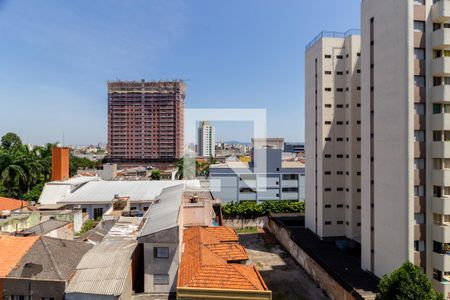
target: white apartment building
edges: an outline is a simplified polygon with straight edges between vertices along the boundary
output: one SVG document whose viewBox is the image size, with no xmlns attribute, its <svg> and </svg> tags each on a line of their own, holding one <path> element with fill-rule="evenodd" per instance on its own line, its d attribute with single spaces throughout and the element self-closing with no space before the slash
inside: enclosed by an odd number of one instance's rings
<svg viewBox="0 0 450 300">
<path fill-rule="evenodd" d="M 380 277 L 391 272 L 407 261 L 413 262 L 426 272 L 436 290 L 450 297 L 450 65 L 450 0 L 362 0 L 361 26 L 361 132 L 345 132 L 351 140 L 360 138 L 361 211 L 353 210 L 361 224 L 361 260 L 362 268 Z M 341 134 L 333 121 L 338 121 L 338 105 L 347 105 L 333 88 L 341 88 L 333 72 L 330 81 L 323 78 L 325 71 L 342 72 L 338 64 L 332 62 L 339 54 L 342 58 L 340 62 L 346 61 L 347 51 L 352 58 L 353 49 L 345 46 L 344 56 L 332 51 L 339 51 L 350 37 L 344 35 L 340 41 L 323 36 L 308 47 L 306 58 L 306 218 L 306 225 L 322 237 L 342 234 L 341 224 L 331 223 L 332 228 L 328 229 L 325 222 L 334 216 L 342 218 L 342 213 L 338 211 L 330 216 L 326 213 L 326 188 L 330 185 L 332 194 L 338 192 L 332 184 L 343 185 L 342 179 L 332 178 L 330 184 L 325 180 L 329 168 L 341 168 L 342 164 L 330 151 L 342 151 L 337 141 Z M 354 94 L 353 103 L 358 105 L 358 95 Z M 324 96 L 331 87 L 332 97 Z M 341 198 L 335 194 L 333 199 L 339 202 Z M 331 154 L 331 160 L 326 161 L 325 156 Z M 358 170 L 358 160 L 352 167 Z"/>
<path fill-rule="evenodd" d="M 358 30 L 351 30 L 345 33 L 331 32 L 321 32 L 307 47 L 305 56 L 306 104 L 306 187 L 306 226 L 320 237 L 345 237 L 360 242 L 361 238 L 361 187 L 360 183 L 361 175 L 360 163 L 361 153 L 360 117 L 361 113 L 360 80 L 360 36 Z"/>
<path fill-rule="evenodd" d="M 199 127 L 198 130 L 198 155 L 204 157 L 215 157 L 215 127 L 208 122 L 201 122 Z"/>
</svg>

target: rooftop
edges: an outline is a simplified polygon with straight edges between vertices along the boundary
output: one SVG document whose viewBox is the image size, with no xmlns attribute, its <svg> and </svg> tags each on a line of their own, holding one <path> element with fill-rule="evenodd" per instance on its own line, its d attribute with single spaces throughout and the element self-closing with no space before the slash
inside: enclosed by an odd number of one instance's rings
<svg viewBox="0 0 450 300">
<path fill-rule="evenodd" d="M 7 210 L 12 211 L 23 208 L 28 206 L 28 202 L 20 200 L 9 198 L 0 197 L 0 211 L 2 211 Z"/>
<path fill-rule="evenodd" d="M 50 219 L 30 228 L 25 231 L 36 233 L 34 234 L 39 235 L 44 235 L 48 233 L 61 227 L 65 226 L 71 222 L 66 221 L 62 221 L 53 219 Z"/>
<path fill-rule="evenodd" d="M 38 239 L 39 237 L 36 236 L 28 237 L 2 236 L 0 236 L 0 277 L 5 277 L 19 262 L 22 258 L 32 246 Z"/>
<path fill-rule="evenodd" d="M 136 240 L 106 239 L 86 253 L 77 266 L 76 271 L 66 290 L 66 294 L 75 293 L 79 293 L 101 295 L 107 295 L 118 296 L 122 294 L 128 274 L 133 253 L 137 244 Z"/>
<path fill-rule="evenodd" d="M 193 227 L 188 229 L 184 230 L 183 252 L 178 277 L 178 288 L 224 289 L 254 291 L 267 291 L 268 289 L 258 271 L 254 266 L 245 265 L 231 262 L 239 262 L 248 260 L 247 250 L 237 243 L 238 238 L 233 229 L 222 227 Z"/>
<path fill-rule="evenodd" d="M 86 243 L 41 236 L 35 237 L 35 241 L 26 254 L 22 256 L 19 262 L 11 272 L 9 272 L 8 277 L 21 278 L 27 278 L 49 280 L 66 281 L 70 279 L 74 272 L 77 265 L 85 253 L 93 246 Z"/>
<path fill-rule="evenodd" d="M 360 29 L 349 29 L 349 30 L 345 32 L 329 31 L 323 31 L 318 34 L 311 42 L 306 45 L 306 51 L 323 38 L 345 38 L 352 35 L 361 35 L 361 33 Z"/>
</svg>

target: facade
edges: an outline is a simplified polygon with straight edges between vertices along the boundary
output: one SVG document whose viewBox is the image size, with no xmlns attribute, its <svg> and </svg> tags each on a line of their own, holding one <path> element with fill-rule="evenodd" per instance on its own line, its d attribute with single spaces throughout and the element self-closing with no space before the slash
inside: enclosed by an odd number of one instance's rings
<svg viewBox="0 0 450 300">
<path fill-rule="evenodd" d="M 269 200 L 293 200 L 300 201 L 305 199 L 304 190 L 304 164 L 296 161 L 282 161 L 282 149 L 253 150 L 263 154 L 255 156 L 261 158 L 256 161 L 249 163 L 238 161 L 228 161 L 224 163 L 210 166 L 210 189 L 215 198 L 220 199 L 224 202 L 248 200 L 260 201 Z"/>
<path fill-rule="evenodd" d="M 361 40 L 357 31 L 351 30 L 345 33 L 329 32 L 322 32 L 307 46 L 305 58 L 306 94 L 306 220 L 306 226 L 320 237 L 345 237 L 358 241 L 361 237 L 361 169 L 360 165 L 361 155 L 361 123 L 360 46 Z"/>
<path fill-rule="evenodd" d="M 185 85 L 183 81 L 168 81 L 148 82 L 143 81 L 124 81 L 108 83 L 108 154 L 111 162 L 128 163 L 171 162 L 182 157 L 184 149 L 184 115 Z"/>
<path fill-rule="evenodd" d="M 69 148 L 63 147 L 53 147 L 52 150 L 52 181 L 60 181 L 69 179 Z"/>
<path fill-rule="evenodd" d="M 215 157 L 215 127 L 208 122 L 201 122 L 198 131 L 198 155 L 204 157 Z"/>
</svg>

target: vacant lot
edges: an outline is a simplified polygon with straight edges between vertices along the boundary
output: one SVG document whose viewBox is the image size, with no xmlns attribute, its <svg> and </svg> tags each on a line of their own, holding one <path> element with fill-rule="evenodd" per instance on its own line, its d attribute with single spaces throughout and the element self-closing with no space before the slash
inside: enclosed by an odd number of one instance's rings
<svg viewBox="0 0 450 300">
<path fill-rule="evenodd" d="M 321 290 L 306 273 L 293 259 L 277 242 L 272 235 L 262 232 L 257 233 L 243 233 L 239 235 L 240 242 L 247 250 L 250 258 L 247 264 L 252 264 L 257 267 L 269 288 L 273 293 L 273 300 L 317 300 L 328 299 Z"/>
</svg>

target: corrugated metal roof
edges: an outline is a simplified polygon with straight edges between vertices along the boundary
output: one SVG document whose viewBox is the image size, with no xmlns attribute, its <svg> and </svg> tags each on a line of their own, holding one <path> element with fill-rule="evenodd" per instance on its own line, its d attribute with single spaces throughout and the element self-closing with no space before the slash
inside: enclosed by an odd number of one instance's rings
<svg viewBox="0 0 450 300">
<path fill-rule="evenodd" d="M 71 203 L 75 204 L 79 203 L 102 202 L 111 202 L 117 194 L 119 197 L 129 197 L 131 201 L 153 201 L 161 192 L 165 188 L 184 183 L 189 186 L 200 186 L 199 181 L 93 181 L 87 183 L 64 199 L 59 202 L 62 203 Z"/>
<path fill-rule="evenodd" d="M 161 193 L 159 197 L 159 202 L 152 204 L 144 217 L 147 219 L 139 236 L 140 237 L 148 235 L 177 226 L 178 224 L 178 216 L 179 212 L 183 199 L 183 185 L 179 185 L 169 188 L 165 188 Z"/>
<path fill-rule="evenodd" d="M 39 198 L 38 202 L 43 205 L 56 204 L 61 201 L 68 195 L 70 194 L 70 189 L 71 191 L 70 185 L 66 184 L 67 185 L 45 184 L 44 188 Z"/>
<path fill-rule="evenodd" d="M 75 273 L 66 290 L 66 294 L 77 293 L 101 295 L 109 295 L 118 296 L 122 294 L 126 279 L 128 275 L 132 255 L 137 244 L 136 240 L 130 240 L 106 239 L 86 253 L 78 265 Z"/>
</svg>

